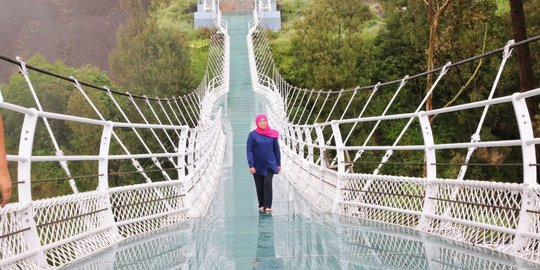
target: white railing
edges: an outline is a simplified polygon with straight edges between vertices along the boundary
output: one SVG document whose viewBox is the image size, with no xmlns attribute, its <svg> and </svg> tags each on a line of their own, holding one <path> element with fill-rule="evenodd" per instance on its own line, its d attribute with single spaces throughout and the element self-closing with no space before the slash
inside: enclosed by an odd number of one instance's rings
<svg viewBox="0 0 540 270">
<path fill-rule="evenodd" d="M 16 62 L 38 109 L 18 105 L 7 99 L 0 100 L 0 109 L 22 119 L 18 154 L 8 154 L 8 161 L 18 163 L 16 174 L 18 202 L 9 204 L 0 210 L 0 269 L 48 269 L 60 267 L 85 257 L 127 238 L 205 215 L 219 179 L 225 150 L 225 136 L 222 129 L 220 108 L 216 105 L 217 99 L 228 92 L 229 64 L 229 40 L 225 22 L 217 15 L 210 39 L 210 51 L 206 74 L 199 87 L 191 93 L 177 98 L 165 99 L 140 97 L 125 93 L 121 93 L 83 83 L 72 77 L 63 79 L 74 88 L 72 95 L 81 95 L 80 106 L 87 106 L 96 118 L 60 114 L 47 111 L 41 106 L 40 89 L 34 85 L 33 78 L 38 76 L 38 69 L 28 66 L 19 58 Z M 95 153 L 63 153 L 64 138 L 59 138 L 51 123 L 61 123 L 65 125 L 84 126 L 90 132 L 97 132 L 98 139 L 89 148 L 95 149 Z M 32 193 L 41 181 L 67 181 L 73 194 L 53 198 L 37 199 Z M 47 163 L 56 168 L 58 163 L 67 177 L 60 179 L 36 179 L 32 167 Z M 91 175 L 73 176 L 72 164 L 83 161 L 96 170 Z M 54 148 L 53 155 L 37 154 L 34 148 L 37 141 L 49 139 Z M 94 179 L 97 189 L 82 191 L 79 184 L 82 178 Z M 114 120 L 110 120 L 111 114 L 103 111 L 102 100 L 107 100 L 109 110 L 117 109 Z M 114 171 L 111 167 L 112 163 L 121 163 L 132 170 Z M 125 184 L 114 183 L 114 176 L 127 175 L 123 179 Z M 103 91 L 95 95 L 97 89 Z"/>
<path fill-rule="evenodd" d="M 397 81 L 338 91 L 316 91 L 298 88 L 287 83 L 279 74 L 274 64 L 265 31 L 255 10 L 254 20 L 249 23 L 250 31 L 247 38 L 253 90 L 269 99 L 268 113 L 270 120 L 281 133 L 283 174 L 313 205 L 324 211 L 417 229 L 457 241 L 497 250 L 540 263 L 540 187 L 537 183 L 535 146 L 540 140 L 533 136 L 531 120 L 526 104 L 528 98 L 540 96 L 540 89 L 495 98 L 494 94 L 507 60 L 511 55 L 512 48 L 518 45 L 511 42 L 497 52 L 502 52 L 502 59 L 488 97 L 481 101 L 422 112 L 428 93 L 413 111 L 394 114 L 387 113 L 401 90 L 411 78 L 423 77 L 429 73 L 406 77 Z M 471 154 L 478 148 L 489 149 L 516 149 L 521 152 L 522 164 L 509 164 L 518 168 L 521 179 L 511 179 L 520 184 L 495 182 L 489 179 L 463 180 L 468 168 L 474 165 L 470 163 Z M 440 142 L 440 128 L 434 129 L 431 117 L 451 117 L 461 113 L 470 113 L 474 110 L 482 112 L 470 142 Z M 507 140 L 488 139 L 480 140 L 480 133 L 490 106 L 504 109 L 515 116 L 516 136 Z M 385 110 L 379 115 L 366 115 L 370 103 L 381 86 L 386 88 L 399 84 Z M 399 134 L 392 134 L 388 145 L 373 145 L 372 135 L 382 124 L 401 127 Z M 451 164 L 437 163 L 437 155 L 447 150 L 469 152 L 463 163 Z M 416 175 L 405 176 L 383 175 L 382 170 L 389 165 L 406 166 L 420 166 Z M 440 167 L 449 165 L 461 166 L 461 170 L 454 180 L 440 177 Z M 433 91 L 449 70 L 459 67 L 459 64 L 449 64 L 437 69 L 439 73 L 429 93 Z M 413 144 L 401 141 L 405 133 L 421 143 Z M 354 118 L 344 117 L 353 105 L 359 115 Z M 419 158 L 413 163 L 405 158 L 411 154 Z M 324 109 L 331 113 L 321 114 Z"/>
</svg>

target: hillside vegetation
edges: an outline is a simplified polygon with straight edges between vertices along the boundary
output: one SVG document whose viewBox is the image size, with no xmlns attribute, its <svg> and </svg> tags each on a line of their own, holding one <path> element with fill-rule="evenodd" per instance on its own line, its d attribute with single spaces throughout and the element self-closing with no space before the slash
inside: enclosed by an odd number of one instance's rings
<svg viewBox="0 0 540 270">
<path fill-rule="evenodd" d="M 123 8 L 129 12 L 129 21 L 118 30 L 117 46 L 110 56 L 111 71 L 109 75 L 95 66 L 70 67 L 61 61 L 51 62 L 39 53 L 27 60 L 27 63 L 45 70 L 66 76 L 73 76 L 80 81 L 99 86 L 107 86 L 112 90 L 151 97 L 176 97 L 193 91 L 203 77 L 207 59 L 209 31 L 204 29 L 196 31 L 192 26 L 192 13 L 196 7 L 196 0 L 154 0 L 147 7 L 142 0 L 121 0 Z M 30 78 L 45 111 L 99 119 L 97 115 L 72 83 L 30 70 Z M 101 138 L 101 128 L 97 126 L 84 125 L 63 121 L 49 121 L 55 137 L 64 153 L 68 155 L 78 154 L 97 155 L 99 150 L 96 146 Z M 42 162 L 32 165 L 32 188 L 33 198 L 50 197 L 72 193 L 67 180 L 45 181 L 39 180 L 65 178 L 65 173 L 57 162 Z M 36 107 L 26 82 L 20 74 L 13 74 L 7 83 L 0 86 L 5 101 L 26 107 Z M 17 154 L 23 116 L 9 111 L 2 111 L 6 136 L 6 145 L 8 154 Z M 126 121 L 106 93 L 89 88 L 84 89 L 106 120 Z M 56 155 L 48 133 L 40 120 L 35 136 L 33 155 Z M 97 170 L 97 162 L 68 162 L 72 176 L 94 175 Z M 129 174 L 124 177 L 119 175 L 111 175 L 111 186 L 140 183 L 145 180 L 138 174 Z M 117 134 L 128 148 L 137 153 L 145 152 L 139 141 L 125 139 L 129 130 L 116 130 Z M 109 166 L 110 172 L 134 171 L 130 161 L 110 161 Z M 79 191 L 95 190 L 98 181 L 94 176 L 77 182 Z M 132 122 L 144 123 L 136 109 L 125 112 Z M 124 108 L 133 108 L 130 99 L 117 97 L 117 101 Z M 13 180 L 17 179 L 16 163 L 10 162 L 10 172 Z M 112 144 L 110 152 L 117 154 L 124 153 L 118 144 Z M 142 134 L 142 139 L 150 139 L 152 134 Z"/>
<path fill-rule="evenodd" d="M 283 27 L 279 32 L 269 33 L 274 60 L 281 75 L 293 85 L 308 89 L 341 90 L 400 79 L 407 75 L 413 75 L 442 66 L 449 61 L 455 62 L 502 47 L 513 38 L 509 0 L 383 0 L 379 1 L 345 0 L 280 0 L 278 5 L 283 15 Z M 446 75 L 428 101 L 427 110 L 486 99 L 490 91 L 501 60 L 501 54 L 466 64 L 454 69 Z M 518 164 L 522 162 L 520 149 L 478 149 L 470 162 L 501 166 L 476 166 L 468 169 L 467 179 L 487 179 L 516 182 L 522 181 L 521 168 L 517 166 L 502 166 L 504 164 Z M 468 142 L 475 131 L 481 111 L 475 110 L 461 113 L 457 118 L 439 117 L 432 119 L 433 131 L 440 135 L 437 142 Z M 512 109 L 504 106 L 492 106 L 479 136 L 483 139 L 513 139 L 519 136 Z M 434 81 L 433 75 L 407 81 L 407 86 L 388 114 L 414 111 Z M 519 71 L 515 49 L 495 93 L 495 97 L 512 94 L 521 90 Z M 528 36 L 540 35 L 540 1 L 524 1 Z M 364 116 L 376 116 L 382 113 L 395 90 L 396 85 L 379 90 Z M 388 125 L 383 124 L 368 145 L 391 145 L 402 127 L 398 124 Z M 531 64 L 536 82 L 527 89 L 540 87 L 540 41 L 530 44 Z M 463 162 L 466 151 L 439 151 L 437 161 L 456 165 Z M 383 174 L 402 175 L 422 175 L 422 170 L 412 166 L 394 166 L 388 165 L 383 168 Z M 344 118 L 355 118 L 362 109 L 370 91 L 360 91 Z M 442 177 L 455 178 L 460 166 L 438 166 L 438 174 Z M 394 153 L 393 159 L 419 163 L 423 162 L 422 154 L 408 154 L 404 156 Z M 400 141 L 405 144 L 422 144 L 422 138 L 406 136 Z M 327 116 L 314 119 L 315 115 L 311 115 L 312 119 L 299 119 L 299 123 L 324 122 Z M 532 113 L 538 112 L 538 100 L 529 99 L 529 108 Z M 370 171 L 368 167 L 375 165 L 357 164 L 354 171 Z M 346 108 L 348 100 L 344 97 L 340 101 L 337 108 Z M 349 144 L 362 145 L 363 141 L 352 138 Z M 535 132 L 540 135 L 540 124 L 536 117 Z M 363 157 L 365 161 L 378 161 L 380 157 Z M 313 95 L 307 104 L 314 106 L 317 95 Z M 334 112 L 329 119 L 339 119 L 342 114 Z M 299 108 L 292 108 L 292 112 L 304 110 Z M 337 97 L 331 97 L 329 103 L 333 102 Z M 443 3 L 449 4 L 442 10 Z M 368 134 L 370 130 L 359 131 Z"/>
</svg>

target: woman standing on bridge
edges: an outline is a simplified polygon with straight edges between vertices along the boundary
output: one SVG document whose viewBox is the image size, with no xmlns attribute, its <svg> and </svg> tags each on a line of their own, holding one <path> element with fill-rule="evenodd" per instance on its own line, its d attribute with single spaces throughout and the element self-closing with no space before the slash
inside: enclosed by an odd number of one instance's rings
<svg viewBox="0 0 540 270">
<path fill-rule="evenodd" d="M 247 141 L 247 158 L 250 172 L 254 177 L 260 212 L 271 212 L 272 200 L 272 179 L 274 174 L 278 174 L 281 170 L 281 158 L 278 140 L 279 132 L 270 128 L 266 115 L 261 114 L 256 117 L 256 129 L 250 132 Z"/>
</svg>

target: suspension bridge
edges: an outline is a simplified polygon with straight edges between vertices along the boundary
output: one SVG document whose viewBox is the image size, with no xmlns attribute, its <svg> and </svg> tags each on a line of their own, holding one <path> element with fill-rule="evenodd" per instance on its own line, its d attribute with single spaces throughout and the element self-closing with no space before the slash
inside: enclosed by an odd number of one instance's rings
<svg viewBox="0 0 540 270">
<path fill-rule="evenodd" d="M 537 183 L 535 146 L 540 142 L 533 134 L 532 119 L 526 105 L 527 99 L 540 95 L 540 88 L 503 97 L 494 95 L 513 48 L 536 38 L 519 43 L 511 42 L 490 53 L 446 65 L 433 71 L 404 77 L 399 80 L 338 91 L 316 91 L 295 87 L 284 80 L 274 65 L 260 7 L 268 11 L 269 5 L 256 5 L 252 13 L 221 14 L 216 1 L 205 1 L 205 7 L 212 15 L 209 61 L 201 85 L 187 95 L 169 98 L 138 96 L 87 83 L 63 74 L 57 74 L 26 64 L 23 59 L 1 59 L 18 67 L 32 106 L 18 104 L 3 95 L 0 101 L 1 114 L 20 118 L 18 153 L 8 152 L 8 160 L 18 168 L 13 178 L 19 200 L 0 209 L 0 269 L 378 269 L 382 268 L 421 269 L 531 269 L 540 267 L 540 187 Z M 266 111 L 272 126 L 280 132 L 283 172 L 274 179 L 274 210 L 272 214 L 258 214 L 253 181 L 245 161 L 245 142 L 255 115 Z M 489 94 L 480 101 L 422 112 L 428 96 L 448 74 L 469 60 L 499 57 Z M 519 184 L 467 178 L 472 156 L 479 148 L 517 148 L 521 155 Z M 69 87 L 91 116 L 56 113 L 36 83 L 41 75 L 56 77 L 59 85 Z M 438 137 L 441 129 L 431 117 L 447 117 L 469 111 L 478 112 L 478 120 L 468 142 L 441 142 Z M 503 140 L 480 138 L 482 128 L 493 107 L 500 107 L 515 116 L 516 137 Z M 437 77 L 429 92 L 409 111 L 393 113 L 401 92 L 406 91 L 409 81 L 431 74 Z M 64 153 L 65 142 L 57 134 L 58 123 L 82 127 L 98 135 L 85 151 Z M 440 153 L 449 150 L 465 152 L 454 179 L 441 178 L 437 170 L 449 164 L 437 160 Z M 69 185 L 70 195 L 47 198 L 32 193 L 35 184 L 48 181 L 62 181 Z M 32 168 L 61 166 L 66 178 L 33 179 Z M 372 138 L 381 125 L 394 125 L 400 130 L 395 134 L 388 134 L 388 145 L 374 145 Z M 384 173 L 385 166 L 418 166 L 417 175 L 389 175 Z M 384 111 L 374 114 L 370 107 L 383 91 L 391 93 Z M 75 175 L 74 164 L 83 164 L 95 172 L 91 175 Z M 51 149 L 47 154 L 33 151 L 44 140 Z M 345 118 L 351 106 L 357 107 L 357 117 Z M 418 138 L 422 144 L 404 142 L 405 135 Z M 83 190 L 82 181 L 95 183 L 95 189 Z M 422 159 L 411 163 L 409 155 L 418 155 Z M 124 186 L 118 178 L 132 180 Z M 99 106 L 105 99 L 109 109 Z"/>
</svg>

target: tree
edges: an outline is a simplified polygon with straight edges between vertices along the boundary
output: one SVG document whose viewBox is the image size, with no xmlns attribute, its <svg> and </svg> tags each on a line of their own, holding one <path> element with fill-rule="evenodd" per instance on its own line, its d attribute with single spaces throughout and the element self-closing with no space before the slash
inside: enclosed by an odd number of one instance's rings
<svg viewBox="0 0 540 270">
<path fill-rule="evenodd" d="M 529 44 L 525 44 L 515 48 L 518 60 L 519 74 L 519 86 L 520 92 L 525 92 L 534 88 L 534 75 L 531 60 L 531 56 L 529 46 Z M 519 42 L 528 38 L 527 34 L 526 19 L 523 4 L 523 0 L 510 0 L 510 11 L 512 27 L 512 31 L 515 42 Z M 540 133 L 538 126 L 538 97 L 532 97 L 527 100 L 527 106 L 530 114 L 533 119 L 537 119 L 532 121 L 534 127 L 533 129 L 536 134 Z M 540 160 L 540 147 L 536 146 L 536 155 L 537 161 Z M 540 173 L 540 167 L 537 167 L 537 173 Z"/>
<path fill-rule="evenodd" d="M 134 0 L 132 6 L 132 16 L 128 25 L 120 29 L 118 33 L 118 44 L 117 48 L 110 57 L 111 67 L 114 79 L 125 89 L 133 94 L 144 95 L 151 97 L 168 97 L 177 96 L 191 91 L 197 86 L 192 77 L 189 47 L 187 45 L 187 38 L 185 33 L 171 29 L 159 27 L 155 17 L 146 18 L 139 1 Z"/>
<path fill-rule="evenodd" d="M 429 25 L 430 26 L 427 53 L 427 71 L 435 70 L 435 53 L 436 47 L 438 43 L 438 28 L 441 18 L 450 5 L 451 0 L 423 0 L 426 6 L 427 10 L 427 14 Z M 427 77 L 426 92 L 429 91 L 433 84 L 433 75 L 431 72 Z M 432 110 L 432 94 L 430 94 L 426 102 L 426 111 Z"/>
<path fill-rule="evenodd" d="M 357 82 L 358 71 L 357 73 L 358 60 L 363 51 L 360 35 L 364 22 L 373 17 L 370 11 L 360 0 L 351 1 L 347 0 L 328 1 L 322 0 L 314 0 L 305 12 L 305 16 L 294 25 L 297 30 L 291 40 L 292 45 L 290 53 L 294 60 L 292 64 L 295 69 L 303 71 L 299 79 L 303 87 L 321 89 L 340 89 L 354 86 Z"/>
<path fill-rule="evenodd" d="M 530 90 L 534 88 L 534 75 L 531 60 L 531 56 L 528 43 L 515 48 L 518 61 L 519 71 L 520 91 L 523 92 Z M 526 40 L 527 38 L 526 20 L 523 5 L 523 0 L 510 0 L 510 12 L 512 24 L 512 31 L 515 42 Z M 527 103 L 529 111 L 532 117 L 536 117 L 538 113 L 538 102 L 536 98 L 530 98 Z"/>
</svg>

